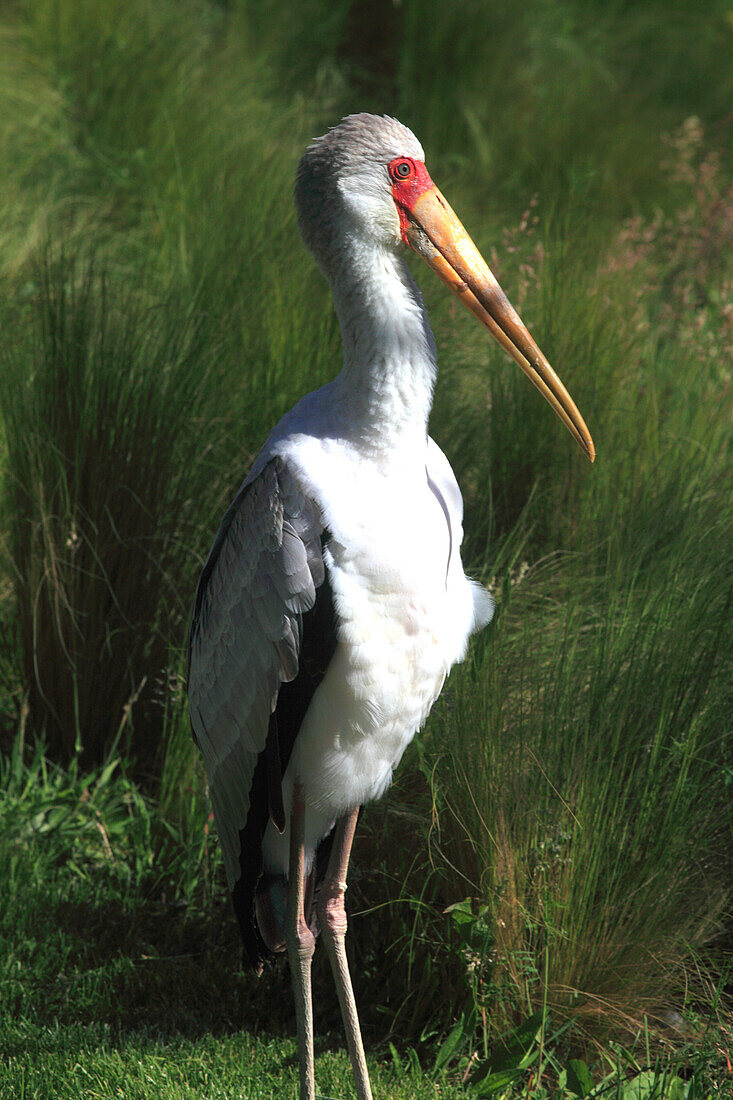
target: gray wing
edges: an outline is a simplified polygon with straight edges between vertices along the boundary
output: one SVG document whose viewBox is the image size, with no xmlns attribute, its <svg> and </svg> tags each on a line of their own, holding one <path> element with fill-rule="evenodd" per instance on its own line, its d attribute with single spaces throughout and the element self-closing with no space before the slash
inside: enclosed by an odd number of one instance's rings
<svg viewBox="0 0 733 1100">
<path fill-rule="evenodd" d="M 324 579 L 321 539 L 323 525 L 316 505 L 303 494 L 284 461 L 275 457 L 253 481 L 246 483 L 225 515 L 199 581 L 189 635 L 188 666 L 188 696 L 193 733 L 202 752 L 230 890 L 239 877 L 240 831 L 245 825 L 250 805 L 250 789 L 258 756 L 265 748 L 269 722 L 281 683 L 294 679 L 298 672 L 303 614 L 314 606 L 317 589 Z"/>
</svg>

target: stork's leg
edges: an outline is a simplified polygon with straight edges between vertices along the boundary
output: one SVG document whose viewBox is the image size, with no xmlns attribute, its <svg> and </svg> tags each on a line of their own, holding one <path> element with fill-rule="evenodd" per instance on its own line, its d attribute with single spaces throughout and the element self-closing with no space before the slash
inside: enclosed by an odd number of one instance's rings
<svg viewBox="0 0 733 1100">
<path fill-rule="evenodd" d="M 295 1002 L 300 1074 L 300 1100 L 315 1100 L 314 1047 L 311 981 L 311 963 L 315 946 L 315 938 L 306 921 L 304 910 L 305 887 L 304 842 L 305 805 L 301 786 L 297 782 L 294 786 L 290 834 L 289 871 L 286 922 L 286 940 Z"/>
<path fill-rule="evenodd" d="M 320 928 L 330 961 L 338 994 L 356 1086 L 358 1100 L 373 1100 L 364 1052 L 357 1011 L 345 949 L 345 939 L 347 924 L 344 900 L 349 859 L 359 812 L 358 808 L 338 820 L 326 876 L 319 893 L 317 908 Z"/>
</svg>

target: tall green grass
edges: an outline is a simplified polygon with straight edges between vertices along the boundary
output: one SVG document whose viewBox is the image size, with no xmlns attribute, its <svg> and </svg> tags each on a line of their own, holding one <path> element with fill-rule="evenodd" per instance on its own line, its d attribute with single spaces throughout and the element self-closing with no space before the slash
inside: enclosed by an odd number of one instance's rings
<svg viewBox="0 0 733 1100">
<path fill-rule="evenodd" d="M 597 469 L 585 467 L 550 418 L 541 426 L 530 400 L 499 363 L 445 380 L 455 397 L 440 428 L 463 444 L 458 451 L 469 501 L 469 549 L 498 589 L 499 613 L 493 632 L 448 684 L 424 742 L 421 763 L 431 786 L 434 821 L 431 850 L 437 878 L 431 889 L 448 904 L 472 897 L 491 925 L 480 989 L 489 1034 L 544 1003 L 573 1016 L 597 1036 L 697 1003 L 698 951 L 730 922 L 730 779 L 731 577 L 724 564 L 732 536 L 729 329 L 719 302 L 731 279 L 729 242 L 732 229 L 729 181 L 687 128 L 673 140 L 670 170 L 689 183 L 685 201 L 673 217 L 629 222 L 594 267 L 579 263 L 563 222 L 538 245 L 529 225 L 511 239 L 510 267 L 536 332 L 548 331 L 553 362 L 586 363 L 593 376 L 586 396 L 579 399 L 599 446 Z M 436 967 L 423 992 L 426 1009 L 446 978 Z M 487 404 L 491 406 L 491 426 L 480 431 Z"/>
<path fill-rule="evenodd" d="M 115 744 L 135 758 L 140 776 L 158 771 L 163 754 L 161 698 L 166 700 L 178 660 L 172 649 L 172 631 L 186 615 L 189 601 L 184 591 L 192 573 L 182 553 L 197 522 L 195 471 L 199 466 L 200 486 L 210 482 L 192 426 L 191 407 L 201 406 L 207 379 L 207 353 L 194 326 L 171 300 L 164 309 L 143 305 L 93 270 L 50 259 L 37 275 L 34 331 L 5 358 L 0 400 L 6 433 L 7 556 L 15 591 L 20 662 L 32 731 L 43 736 L 53 759 L 67 763 L 80 752 L 84 764 L 100 764 Z"/>
<path fill-rule="evenodd" d="M 368 811 L 353 868 L 356 908 L 379 910 L 351 923 L 363 1002 L 386 1005 L 397 1036 L 445 1032 L 467 997 L 480 1001 L 465 1048 L 484 1046 L 541 1006 L 579 1020 L 588 1035 L 620 1034 L 672 1009 L 699 1011 L 704 995 L 691 979 L 702 949 L 730 917 L 730 590 L 730 302 L 733 225 L 726 142 L 733 77 L 725 4 L 524 4 L 301 4 L 28 0 L 2 17 L 0 63 L 0 312 L 7 335 L 0 386 L 5 579 L 0 593 L 6 650 L 3 715 L 22 714 L 29 746 L 42 741 L 54 758 L 99 767 L 115 744 L 135 761 L 172 828 L 184 830 L 192 879 L 206 816 L 202 780 L 180 703 L 181 650 L 197 573 L 221 513 L 270 427 L 295 400 L 338 370 L 340 346 L 324 283 L 296 237 L 291 195 L 294 168 L 306 141 L 349 110 L 396 113 L 421 137 L 430 167 L 585 414 L 599 451 L 592 469 L 532 388 L 427 276 L 417 270 L 433 317 L 442 366 L 431 429 L 456 468 L 466 499 L 466 562 L 499 596 L 496 622 L 456 673 L 384 806 Z M 469 972 L 444 908 L 468 898 L 486 931 L 484 957 Z M 383 1035 L 385 1022 L 367 1009 L 368 1027 Z M 383 17 L 390 34 L 366 34 Z"/>
</svg>

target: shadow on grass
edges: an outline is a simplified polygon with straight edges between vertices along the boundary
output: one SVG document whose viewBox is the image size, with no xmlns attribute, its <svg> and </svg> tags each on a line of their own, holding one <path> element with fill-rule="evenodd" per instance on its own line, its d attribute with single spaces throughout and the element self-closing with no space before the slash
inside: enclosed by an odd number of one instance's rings
<svg viewBox="0 0 733 1100">
<path fill-rule="evenodd" d="M 142 1034 L 167 1042 L 248 1032 L 275 1039 L 295 1035 L 295 1022 L 287 963 L 278 959 L 258 978 L 243 968 L 239 932 L 224 889 L 203 909 L 168 901 L 163 897 L 142 897 L 130 887 L 120 890 L 103 873 L 99 879 L 76 880 L 62 867 L 54 867 L 43 886 L 37 873 L 18 877 L 16 861 L 15 890 L 0 911 L 0 961 L 1 1019 L 14 1024 L 26 1022 L 33 1029 L 68 1030 L 70 1041 L 77 1028 L 100 1026 L 114 1035 L 116 1045 L 137 1044 Z M 343 1046 L 338 1005 L 324 951 L 317 949 L 313 972 L 317 1054 Z M 382 1020 L 364 1038 L 384 1039 L 385 1028 Z M 26 1037 L 15 1040 L 19 1048 L 26 1045 Z"/>
</svg>

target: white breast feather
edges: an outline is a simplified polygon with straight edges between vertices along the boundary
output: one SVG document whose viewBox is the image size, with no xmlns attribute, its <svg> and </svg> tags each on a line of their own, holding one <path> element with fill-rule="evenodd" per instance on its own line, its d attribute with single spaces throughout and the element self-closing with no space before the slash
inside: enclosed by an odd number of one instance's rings
<svg viewBox="0 0 733 1100">
<path fill-rule="evenodd" d="M 283 782 L 284 805 L 290 805 L 295 777 L 303 784 L 306 800 L 306 854 L 309 864 L 318 843 L 341 813 L 383 795 L 409 742 L 425 720 L 452 665 L 463 658 L 470 633 L 487 622 L 494 605 L 489 594 L 464 576 L 460 556 L 462 500 L 450 466 L 436 444 L 429 440 L 420 453 L 403 457 L 397 478 L 392 460 L 388 466 L 362 461 L 345 446 L 310 438 L 288 455 L 288 464 L 299 462 L 308 495 L 321 502 L 324 523 L 331 535 L 326 560 L 339 626 L 339 643 L 326 675 L 317 690 L 302 725 Z M 270 823 L 264 839 L 265 865 L 285 872 L 288 860 L 289 830 L 281 835 Z M 428 474 L 443 496 L 445 509 L 428 485 Z M 318 489 L 321 476 L 329 488 L 327 496 Z"/>
</svg>

